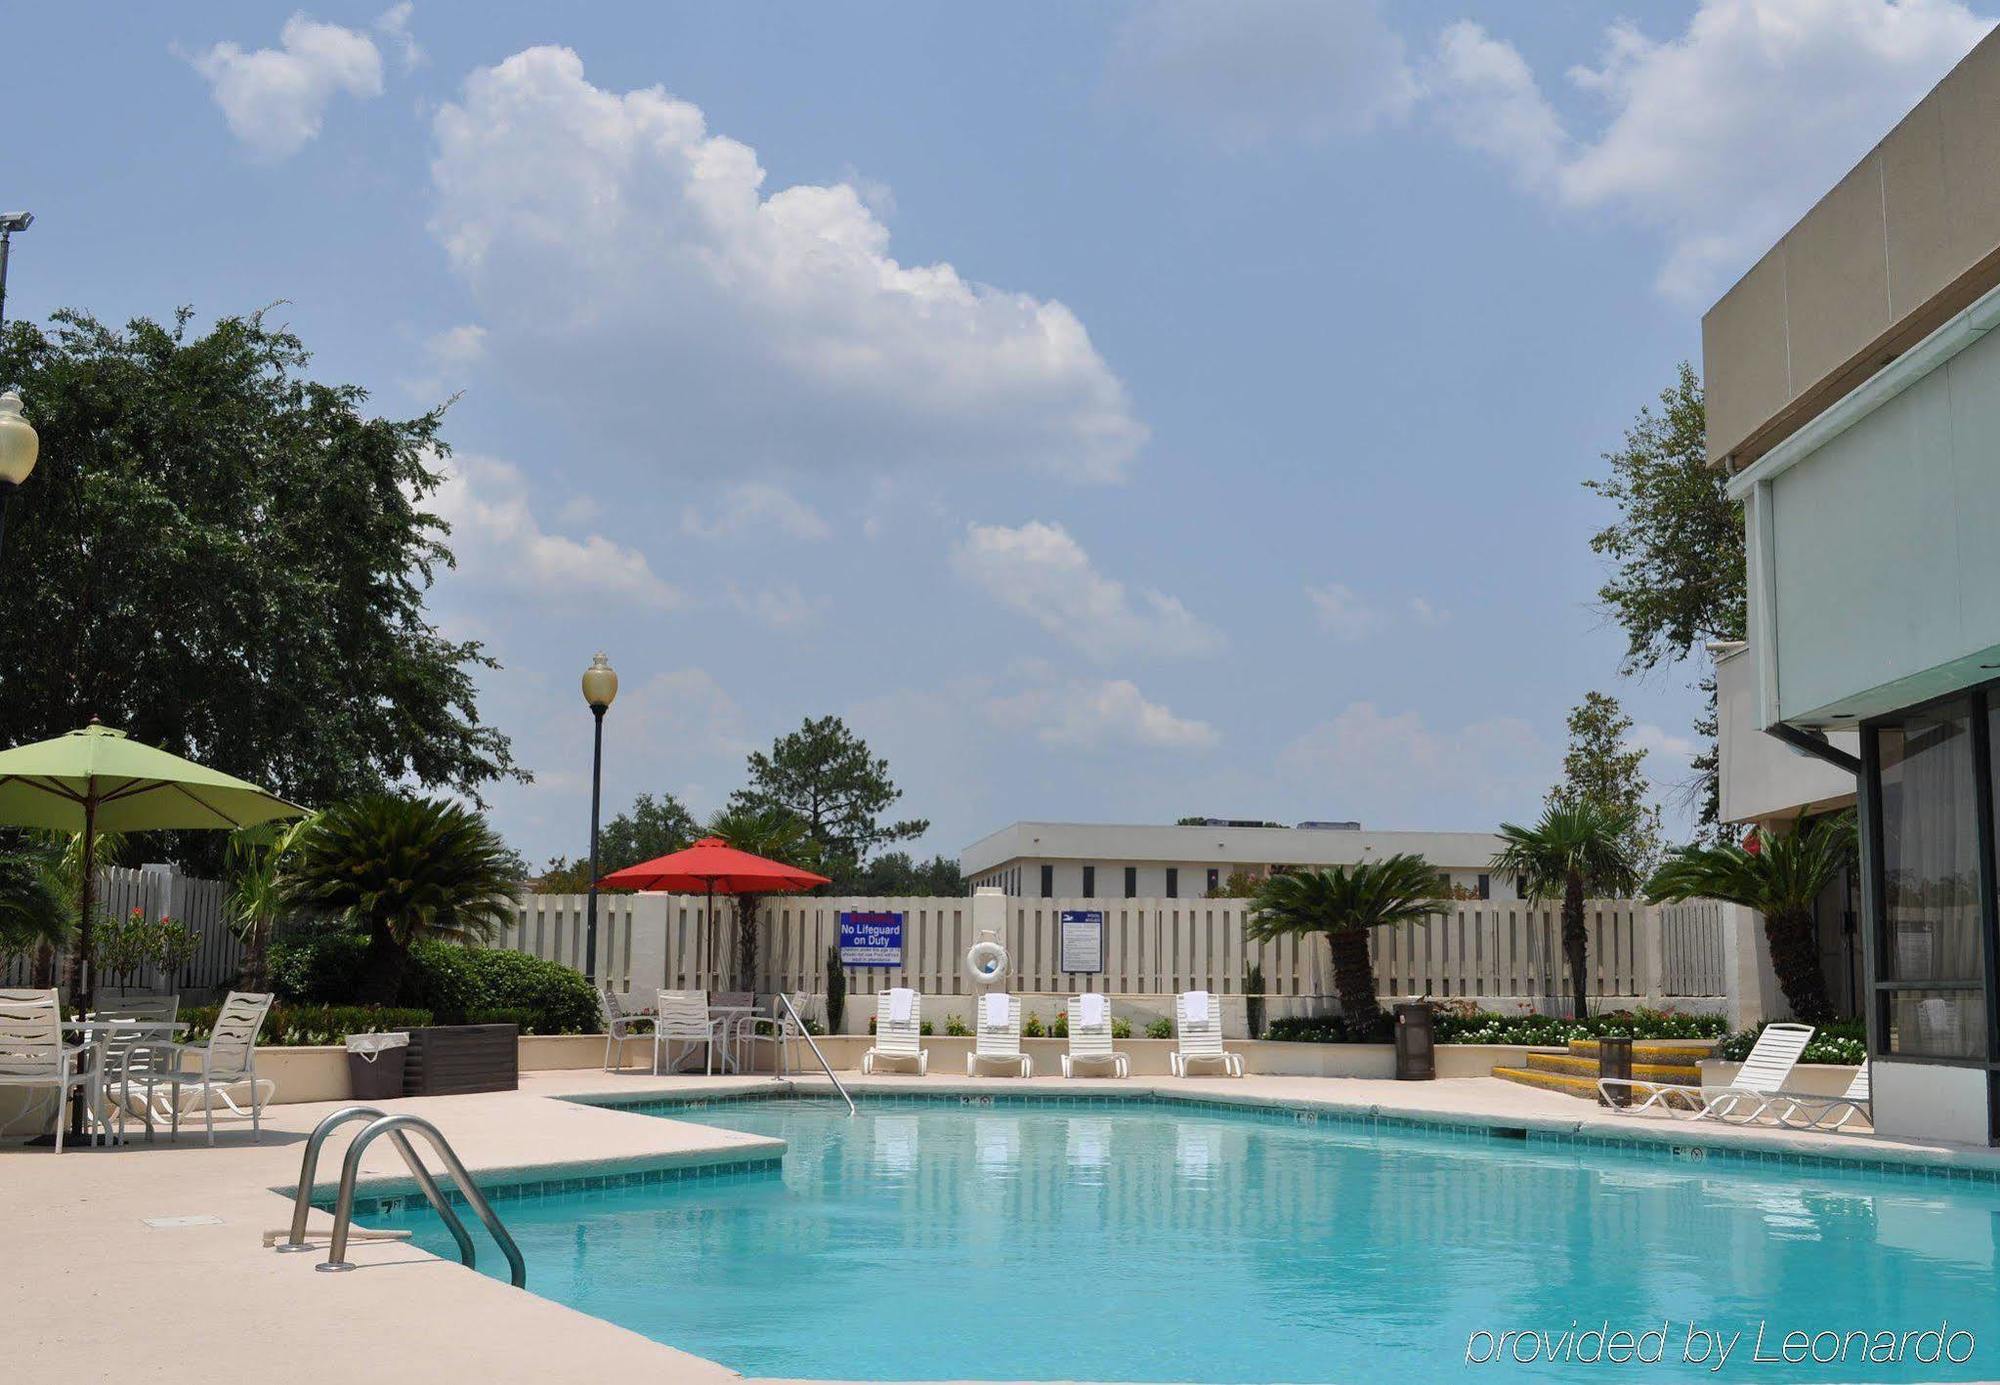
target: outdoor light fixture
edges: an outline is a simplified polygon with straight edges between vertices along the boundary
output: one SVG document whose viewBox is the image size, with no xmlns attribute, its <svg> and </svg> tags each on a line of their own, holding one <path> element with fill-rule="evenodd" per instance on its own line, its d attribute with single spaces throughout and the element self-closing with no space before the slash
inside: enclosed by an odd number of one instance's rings
<svg viewBox="0 0 2000 1385">
<path fill-rule="evenodd" d="M 28 229 L 34 221 L 34 214 L 30 212 L 13 212 L 0 215 L 0 232 L 11 233 Z"/>
<path fill-rule="evenodd" d="M 15 490 L 29 477 L 35 466 L 39 449 L 38 434 L 22 413 L 22 401 L 18 393 L 10 390 L 0 394 L 0 551 L 4 550 L 5 526 Z"/>
<path fill-rule="evenodd" d="M 599 833 L 603 722 L 605 713 L 614 701 L 618 687 L 618 679 L 605 654 L 599 651 L 580 680 L 583 696 L 594 717 L 594 734 L 589 873 L 586 937 L 585 973 L 594 983 L 597 949 L 597 907 L 599 864 Z"/>
</svg>

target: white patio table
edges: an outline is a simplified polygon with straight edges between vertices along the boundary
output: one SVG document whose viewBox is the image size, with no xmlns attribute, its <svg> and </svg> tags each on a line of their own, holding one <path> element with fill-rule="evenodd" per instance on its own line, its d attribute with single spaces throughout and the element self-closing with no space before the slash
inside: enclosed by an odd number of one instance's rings
<svg viewBox="0 0 2000 1385">
<path fill-rule="evenodd" d="M 91 1114 L 97 1121 L 106 1141 L 114 1144 L 123 1143 L 122 1138 L 111 1130 L 105 1097 L 107 1075 L 103 1069 L 109 1039 L 114 1035 L 130 1035 L 144 1039 L 172 1039 L 190 1028 L 186 1022 L 97 1019 L 87 1019 L 82 1021 L 64 1021 L 62 1027 L 65 1031 L 79 1034 L 92 1050 L 91 1061 L 97 1073 L 92 1089 L 95 1108 Z M 80 1091 L 72 1104 L 71 1133 L 80 1136 L 82 1129 L 82 1108 Z"/>
</svg>

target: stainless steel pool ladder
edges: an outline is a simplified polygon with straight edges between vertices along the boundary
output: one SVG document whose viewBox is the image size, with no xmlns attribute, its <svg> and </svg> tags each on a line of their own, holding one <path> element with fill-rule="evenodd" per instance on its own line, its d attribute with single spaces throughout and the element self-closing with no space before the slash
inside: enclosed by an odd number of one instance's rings
<svg viewBox="0 0 2000 1385">
<path fill-rule="evenodd" d="M 776 996 L 788 1013 L 799 1034 L 804 1038 L 835 1090 L 846 1103 L 850 1116 L 856 1115 L 855 1103 L 832 1069 L 825 1056 L 790 1000 L 783 992 L 779 991 Z"/>
<path fill-rule="evenodd" d="M 419 1188 L 456 1240 L 462 1264 L 476 1269 L 476 1251 L 469 1233 L 404 1132 L 421 1133 L 444 1164 L 460 1192 L 508 1259 L 513 1287 L 526 1287 L 525 1264 L 520 1250 L 439 1129 L 431 1122 L 410 1114 L 391 1115 L 376 1107 L 356 1106 L 338 1109 L 320 1121 L 307 1141 L 302 1162 L 288 1239 L 275 1247 L 282 1253 L 312 1250 L 305 1236 L 318 1157 L 327 1137 L 340 1125 L 365 1118 L 371 1121 L 348 1147 L 343 1163 L 327 1260 L 316 1267 L 321 1272 L 347 1271 L 355 1267 L 345 1259 L 350 1234 L 356 1182 L 364 1150 L 376 1137 L 387 1134 L 401 1154 Z"/>
</svg>

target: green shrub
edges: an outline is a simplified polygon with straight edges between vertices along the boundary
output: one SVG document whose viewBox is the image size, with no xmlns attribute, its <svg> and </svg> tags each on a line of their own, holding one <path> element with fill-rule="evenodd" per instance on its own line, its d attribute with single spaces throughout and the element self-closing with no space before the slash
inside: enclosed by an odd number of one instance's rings
<svg viewBox="0 0 2000 1385">
<path fill-rule="evenodd" d="M 828 944 L 826 958 L 825 1002 L 828 1028 L 835 1033 L 840 1033 L 844 1014 L 847 989 L 844 969 L 837 944 Z"/>
<path fill-rule="evenodd" d="M 967 1023 L 956 1014 L 952 1014 L 946 1018 L 944 1031 L 947 1036 L 956 1037 L 965 1037 L 970 1035 L 971 1031 Z"/>
<path fill-rule="evenodd" d="M 1246 1022 L 1249 1037 L 1254 1040 L 1265 1037 L 1266 1016 L 1265 978 L 1260 964 L 1253 964 L 1247 972 L 1244 985 Z"/>
<path fill-rule="evenodd" d="M 1146 1026 L 1145 1036 L 1150 1039 L 1170 1039 L 1173 1034 L 1173 1028 L 1171 1020 L 1163 1017 L 1153 1021 Z"/>
<path fill-rule="evenodd" d="M 596 1032 L 602 1026 L 598 999 L 589 981 L 574 969 L 505 949 L 469 947 L 434 939 L 420 941 L 412 947 L 398 1003 L 430 1011 L 441 1025 L 469 1023 L 473 1014 L 501 1010 L 526 1012 L 523 1032 L 551 1034 Z M 270 956 L 272 985 L 282 999 L 295 1002 L 345 1003 L 355 995 L 366 953 L 367 940 L 354 933 L 327 933 L 273 945 Z"/>
<path fill-rule="evenodd" d="M 522 1035 L 540 1032 L 535 1027 L 540 1016 L 538 1011 L 522 1007 L 491 1007 L 469 1010 L 464 1023 L 474 1025 L 499 1024 L 510 1024 L 516 1026 Z"/>
<path fill-rule="evenodd" d="M 260 1045 L 276 1047 L 339 1045 L 349 1034 L 404 1030 L 428 1026 L 434 1022 L 431 1012 L 423 1009 L 341 1005 L 310 1005 L 274 1004 L 266 1017 L 259 1039 Z M 178 1016 L 190 1026 L 183 1042 L 200 1043 L 211 1033 L 219 1006 L 202 1006 L 183 1009 Z"/>
<path fill-rule="evenodd" d="M 1468 1003 L 1433 1002 L 1436 1042 L 1443 1043 L 1562 1047 L 1574 1039 L 1617 1036 L 1646 1040 L 1685 1039 L 1719 1039 L 1726 1033 L 1725 1017 L 1643 1009 L 1609 1012 L 1577 1021 L 1535 1014 L 1509 1015 L 1474 1009 Z M 1284 1016 L 1269 1023 L 1267 1037 L 1274 1041 L 1329 1043 L 1390 1042 L 1393 1021 L 1388 1017 L 1365 1032 L 1356 1033 L 1342 1016 Z"/>
<path fill-rule="evenodd" d="M 1122 1017 L 1114 1017 L 1111 1026 L 1111 1031 L 1114 1039 L 1128 1039 L 1132 1037 L 1132 1027 L 1129 1019 Z"/>
<path fill-rule="evenodd" d="M 1021 1030 L 1022 1038 L 1038 1038 L 1045 1037 L 1048 1032 L 1038 1014 L 1031 1012 L 1023 1020 Z"/>
<path fill-rule="evenodd" d="M 1820 1026 L 1799 1059 L 1805 1063 L 1857 1066 L 1867 1058 L 1865 1024 L 1860 1020 L 1830 1022 Z M 1747 1057 L 1765 1025 L 1761 1024 L 1727 1036 L 1717 1045 L 1716 1056 L 1727 1061 L 1741 1062 Z"/>
</svg>

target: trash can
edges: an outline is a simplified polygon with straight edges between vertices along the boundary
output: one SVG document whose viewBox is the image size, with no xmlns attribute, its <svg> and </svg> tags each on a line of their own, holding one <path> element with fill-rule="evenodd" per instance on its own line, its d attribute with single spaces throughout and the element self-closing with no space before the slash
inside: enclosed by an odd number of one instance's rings
<svg viewBox="0 0 2000 1385">
<path fill-rule="evenodd" d="M 347 1059 L 352 1097 L 359 1100 L 379 1100 L 403 1096 L 409 1037 L 404 1031 L 352 1034 L 346 1039 Z"/>
<path fill-rule="evenodd" d="M 1629 1037 L 1604 1037 L 1599 1040 L 1599 1060 L 1598 1075 L 1600 1079 L 1615 1079 L 1619 1084 L 1629 1083 L 1633 1076 L 1633 1040 Z M 1631 1104 L 1633 1090 L 1627 1085 L 1616 1085 L 1610 1089 L 1609 1096 L 1601 1086 L 1598 1092 L 1598 1104 L 1623 1108 Z"/>
<path fill-rule="evenodd" d="M 1435 1079 L 1434 1012 L 1429 1004 L 1405 1003 L 1394 1006 L 1394 1037 L 1397 1080 L 1431 1080 Z"/>
</svg>

